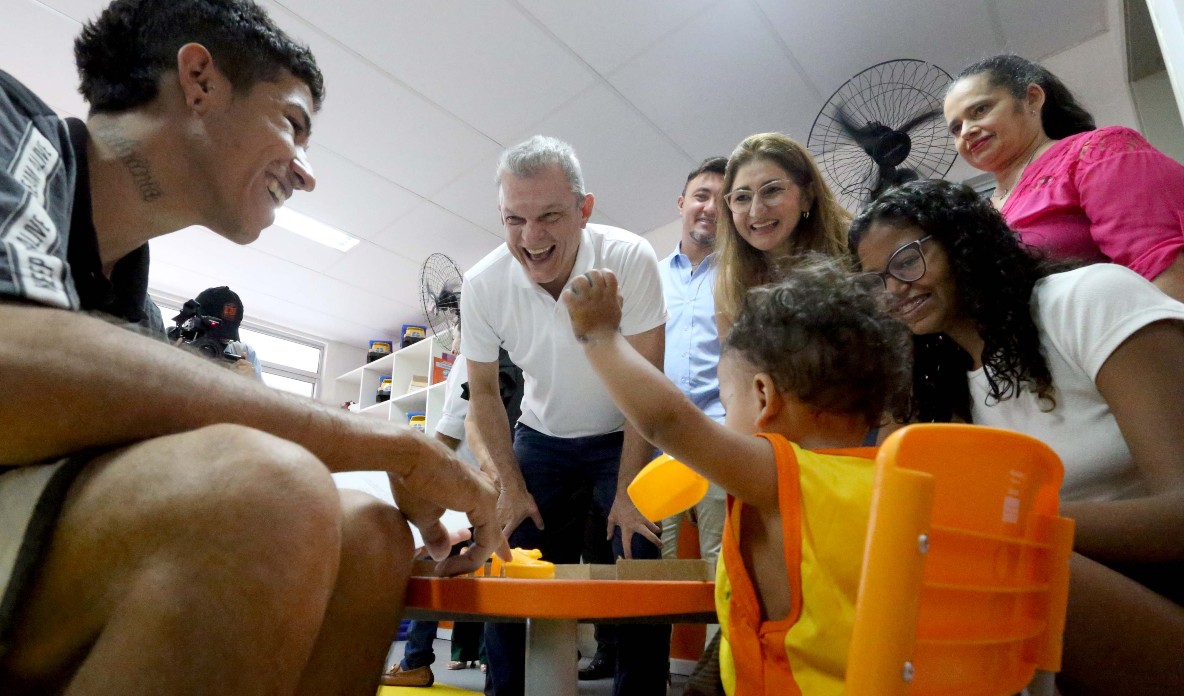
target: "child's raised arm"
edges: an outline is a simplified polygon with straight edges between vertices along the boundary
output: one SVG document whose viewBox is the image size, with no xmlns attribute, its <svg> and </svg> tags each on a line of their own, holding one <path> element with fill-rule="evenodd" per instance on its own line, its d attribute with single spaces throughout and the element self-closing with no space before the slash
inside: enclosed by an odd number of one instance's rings
<svg viewBox="0 0 1184 696">
<path fill-rule="evenodd" d="M 574 332 L 583 345 L 588 359 L 619 408 L 645 439 L 749 504 L 761 509 L 777 507 L 776 463 L 771 445 L 763 439 L 733 431 L 717 423 L 702 412 L 664 375 L 633 349 L 619 332 L 621 309 L 616 277 L 610 270 L 593 270 L 575 278 L 561 296 L 569 312 Z"/>
</svg>

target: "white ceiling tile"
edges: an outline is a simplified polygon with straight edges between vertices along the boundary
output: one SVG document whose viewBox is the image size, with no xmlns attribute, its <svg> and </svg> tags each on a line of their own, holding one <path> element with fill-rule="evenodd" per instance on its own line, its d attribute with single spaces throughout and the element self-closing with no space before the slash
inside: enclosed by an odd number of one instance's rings
<svg viewBox="0 0 1184 696">
<path fill-rule="evenodd" d="M 890 3 L 861 0 L 829 0 L 825 3 L 786 3 L 775 0 L 756 0 L 762 10 L 816 90 L 807 100 L 814 113 L 820 109 L 824 101 L 854 75 L 880 62 L 902 58 L 917 59 L 932 62 L 953 75 L 964 64 L 999 51 L 1002 45 L 990 12 L 990 0 L 896 0 Z M 801 137 L 807 137 L 811 119 Z"/>
<path fill-rule="evenodd" d="M 449 184 L 432 196 L 432 201 L 442 207 L 455 213 L 471 223 L 501 237 L 502 229 L 497 208 L 497 189 L 493 179 L 500 152 L 494 154 L 461 177 Z"/>
<path fill-rule="evenodd" d="M 110 0 L 32 0 L 53 9 L 81 23 L 95 18 L 110 4 Z"/>
<path fill-rule="evenodd" d="M 762 16 L 748 3 L 724 3 L 713 7 L 609 76 L 610 82 L 697 161 L 711 155 L 730 153 L 736 144 L 752 133 L 780 130 L 802 140 L 818 106 L 808 95 L 812 91 L 800 78 Z M 730 50 L 720 50 L 722 36 L 726 38 Z"/>
<path fill-rule="evenodd" d="M 567 141 L 573 146 L 580 161 L 586 188 L 595 195 L 595 206 L 619 225 L 636 233 L 641 234 L 669 220 L 671 208 L 686 174 L 698 160 L 694 161 L 672 144 L 664 134 L 647 121 L 608 87 L 596 86 L 539 125 L 538 131 Z M 627 179 L 619 174 L 626 168 L 632 173 Z"/>
<path fill-rule="evenodd" d="M 325 275 L 319 275 L 314 283 L 305 290 L 312 298 L 306 305 L 312 310 L 334 315 L 344 320 L 379 328 L 387 335 L 394 335 L 402 324 L 410 320 L 419 320 L 423 313 L 418 308 L 417 297 L 410 297 L 407 301 L 393 300 L 370 293 Z"/>
<path fill-rule="evenodd" d="M 327 271 L 326 275 L 380 297 L 411 303 L 417 301 L 419 264 L 409 258 L 382 248 L 370 242 L 363 242 L 345 254 Z"/>
<path fill-rule="evenodd" d="M 153 239 L 150 245 L 153 265 L 158 261 L 185 268 L 201 269 L 221 280 L 214 285 L 227 285 L 236 290 L 255 288 L 282 296 L 299 297 L 322 274 L 252 247 L 235 244 L 202 227 L 190 227 L 180 231 Z M 162 287 L 171 282 L 159 277 L 153 280 L 154 286 Z M 188 291 L 189 297 L 205 288 L 193 288 Z M 184 295 L 188 294 L 182 291 L 175 294 Z"/>
<path fill-rule="evenodd" d="M 236 245 L 202 228 L 195 227 L 152 240 L 153 269 L 149 285 L 181 296 L 193 296 L 205 287 L 227 285 L 244 297 L 260 294 L 278 297 L 316 312 L 332 315 L 344 320 L 361 325 L 393 330 L 399 328 L 395 316 L 405 317 L 407 312 L 393 307 L 398 304 L 411 304 L 415 298 L 396 301 L 341 280 L 297 265 L 247 246 Z M 157 262 L 168 266 L 201 270 L 214 279 L 208 286 L 187 289 L 174 287 L 176 282 L 156 271 Z M 275 321 L 269 317 L 262 317 L 268 321 Z"/>
<path fill-rule="evenodd" d="M 343 252 L 311 240 L 279 227 L 273 226 L 262 231 L 259 238 L 251 244 L 251 248 L 308 269 L 323 273 L 344 256 Z"/>
<path fill-rule="evenodd" d="M 78 78 L 73 59 L 73 39 L 80 29 L 78 22 L 33 0 L 6 0 L 0 14 L 0 68 L 13 75 L 59 112 L 83 118 L 87 112 L 85 104 L 77 90 Z"/>
<path fill-rule="evenodd" d="M 318 0 L 287 0 L 286 6 L 381 69 L 501 144 L 588 86 L 595 78 L 594 73 L 566 48 L 515 7 L 503 1 L 432 3 L 376 3 L 369 0 L 339 0 L 329 3 Z"/>
<path fill-rule="evenodd" d="M 285 9 L 268 2 L 271 17 L 287 32 L 310 45 L 325 76 L 327 98 L 314 127 L 313 140 L 394 183 L 426 197 L 466 171 L 477 161 L 500 149 L 498 144 L 438 106 L 393 80 L 337 41 Z"/>
<path fill-rule="evenodd" d="M 602 207 L 596 206 L 588 222 L 618 227 L 624 229 L 637 229 L 639 234 L 643 233 L 643 228 L 636 226 L 631 226 L 627 224 L 619 222 L 611 217 L 604 213 Z"/>
<path fill-rule="evenodd" d="M 341 155 L 326 148 L 314 146 L 309 155 L 317 180 L 316 189 L 310 193 L 298 192 L 287 205 L 294 209 L 356 237 L 364 239 L 371 238 L 395 219 L 404 214 L 422 201 L 421 197 L 362 167 Z"/>
<path fill-rule="evenodd" d="M 431 253 L 439 252 L 447 254 L 464 270 L 470 267 L 503 242 L 503 236 L 481 228 L 433 203 L 424 203 L 394 223 L 374 238 L 374 242 L 384 248 L 420 263 Z M 496 206 L 496 195 L 488 190 L 485 194 L 491 206 Z"/>
<path fill-rule="evenodd" d="M 1071 47 L 1099 34 L 1107 29 L 1107 14 L 1105 0 L 1043 0 L 1037 3 L 1026 0 L 995 0 L 999 18 L 1006 39 L 1006 50 L 1036 60 Z"/>
<path fill-rule="evenodd" d="M 569 46 L 599 73 L 606 74 L 614 71 L 630 59 L 647 50 L 650 46 L 700 14 L 715 0 L 600 0 L 596 2 L 556 2 L 552 0 L 518 0 L 518 4 L 548 27 L 558 38 Z"/>
<path fill-rule="evenodd" d="M 370 339 L 392 338 L 398 326 L 419 318 L 413 307 L 394 304 L 383 308 L 383 315 L 394 317 L 393 321 L 383 326 L 364 324 L 346 320 L 336 314 L 314 310 L 265 291 L 236 284 L 229 284 L 240 296 L 244 305 L 244 315 L 248 321 L 258 321 L 319 338 L 337 341 L 356 346 L 365 346 Z M 196 294 L 193 290 L 227 284 L 224 277 L 216 271 L 180 266 L 154 258 L 150 283 L 152 291 L 188 298 Z M 172 324 L 172 315 L 165 315 L 166 326 Z"/>
</svg>

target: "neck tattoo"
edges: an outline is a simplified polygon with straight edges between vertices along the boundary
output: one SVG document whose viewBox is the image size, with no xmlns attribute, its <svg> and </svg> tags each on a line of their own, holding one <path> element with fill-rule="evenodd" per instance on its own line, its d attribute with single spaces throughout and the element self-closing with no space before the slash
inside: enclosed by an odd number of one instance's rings
<svg viewBox="0 0 1184 696">
<path fill-rule="evenodd" d="M 142 200 L 146 202 L 153 202 L 164 194 L 153 174 L 148 161 L 139 150 L 139 142 L 128 138 L 116 127 L 112 125 L 96 127 L 92 132 L 111 149 L 130 174 Z"/>
<path fill-rule="evenodd" d="M 1004 204 L 1020 181 L 1026 168 L 1034 159 L 1037 153 L 1044 144 L 1050 140 L 1049 138 L 1043 138 L 1033 149 L 1031 153 L 1019 170 L 1011 186 L 1007 188 L 997 187 L 994 195 L 998 198 L 1000 205 Z"/>
</svg>

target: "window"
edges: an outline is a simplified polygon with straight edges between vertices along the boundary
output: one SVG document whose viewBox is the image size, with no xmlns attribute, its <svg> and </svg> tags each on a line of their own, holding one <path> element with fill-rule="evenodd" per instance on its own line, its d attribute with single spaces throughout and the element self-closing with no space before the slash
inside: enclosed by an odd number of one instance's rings
<svg viewBox="0 0 1184 696">
<path fill-rule="evenodd" d="M 252 347 L 259 360 L 264 384 L 276 389 L 314 398 L 319 391 L 324 352 L 324 345 L 314 339 L 272 329 L 244 320 L 239 329 L 240 340 Z M 166 328 L 173 325 L 171 318 L 177 314 L 185 300 L 152 293 L 151 297 L 161 311 Z"/>
</svg>

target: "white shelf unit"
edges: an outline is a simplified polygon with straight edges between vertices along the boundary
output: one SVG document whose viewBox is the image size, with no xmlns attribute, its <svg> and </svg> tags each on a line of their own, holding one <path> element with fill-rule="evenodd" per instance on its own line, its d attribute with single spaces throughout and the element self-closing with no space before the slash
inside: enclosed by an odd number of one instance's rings
<svg viewBox="0 0 1184 696">
<path fill-rule="evenodd" d="M 338 402 L 353 401 L 360 405 L 360 415 L 392 421 L 404 426 L 408 425 L 408 413 L 424 412 L 428 434 L 433 434 L 442 410 L 445 393 L 445 384 L 443 380 L 425 387 L 409 388 L 413 379 L 419 377 L 430 380 L 435 362 L 447 352 L 438 338 L 429 337 L 337 377 L 334 383 L 335 397 Z M 390 375 L 392 380 L 391 397 L 389 401 L 377 402 L 377 393 L 382 375 Z"/>
</svg>

